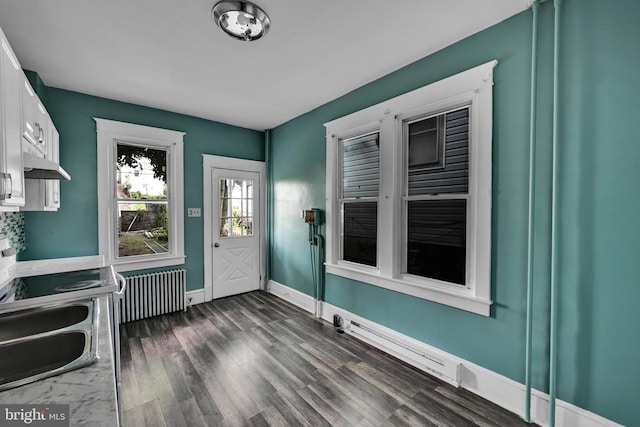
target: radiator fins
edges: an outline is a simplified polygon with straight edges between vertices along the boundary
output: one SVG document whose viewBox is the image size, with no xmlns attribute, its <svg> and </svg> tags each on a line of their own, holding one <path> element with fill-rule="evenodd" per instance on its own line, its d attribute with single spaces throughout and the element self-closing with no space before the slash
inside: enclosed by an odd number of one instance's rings
<svg viewBox="0 0 640 427">
<path fill-rule="evenodd" d="M 186 309 L 185 299 L 186 273 L 184 269 L 139 275 L 127 276 L 127 289 L 120 303 L 120 314 L 121 324 Z"/>
</svg>

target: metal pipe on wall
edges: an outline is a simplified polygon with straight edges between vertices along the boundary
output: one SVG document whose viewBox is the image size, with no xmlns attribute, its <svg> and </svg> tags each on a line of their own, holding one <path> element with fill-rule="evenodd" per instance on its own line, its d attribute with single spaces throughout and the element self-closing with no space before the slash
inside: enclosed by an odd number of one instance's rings
<svg viewBox="0 0 640 427">
<path fill-rule="evenodd" d="M 525 411 L 524 418 L 526 422 L 531 422 L 531 389 L 532 349 L 533 285 L 534 218 L 535 200 L 535 164 L 537 89 L 537 50 L 538 28 L 538 12 L 539 4 L 537 0 L 534 0 L 531 6 L 533 15 L 532 26 L 531 71 L 530 118 L 529 153 L 529 182 L 528 215 L 528 239 L 527 274 L 526 325 L 525 383 Z"/>
<path fill-rule="evenodd" d="M 316 256 L 314 270 L 314 274 L 317 276 L 314 284 L 316 297 L 315 316 L 318 320 L 322 318 L 322 303 L 324 300 L 324 274 L 323 270 L 324 262 L 324 238 L 320 233 L 319 226 L 314 226 L 313 237 L 316 243 L 315 247 L 316 249 Z"/>
<path fill-rule="evenodd" d="M 554 30 L 553 53 L 553 109 L 552 132 L 552 199 L 551 222 L 551 248 L 550 323 L 549 380 L 549 427 L 555 427 L 557 374 L 557 352 L 558 306 L 557 302 L 558 296 L 557 263 L 558 256 L 557 251 L 557 231 L 558 179 L 558 139 L 559 113 L 558 109 L 559 51 L 560 24 L 562 0 L 554 0 Z"/>
<path fill-rule="evenodd" d="M 271 279 L 271 253 L 272 233 L 273 229 L 272 225 L 273 217 L 273 204 L 272 175 L 271 130 L 267 129 L 265 132 L 265 156 L 266 178 L 266 219 L 265 239 L 266 253 L 265 290 L 267 289 L 268 284 Z"/>
</svg>

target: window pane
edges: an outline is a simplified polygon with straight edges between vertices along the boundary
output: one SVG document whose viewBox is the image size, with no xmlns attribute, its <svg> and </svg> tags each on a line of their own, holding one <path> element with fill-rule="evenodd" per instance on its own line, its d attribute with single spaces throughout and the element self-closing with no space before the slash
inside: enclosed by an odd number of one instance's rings
<svg viewBox="0 0 640 427">
<path fill-rule="evenodd" d="M 438 124 L 439 120 L 443 115 L 432 117 L 408 124 L 408 131 L 409 161 L 409 167 L 425 167 L 442 166 L 442 147 L 439 142 L 439 132 L 442 136 L 442 125 L 440 125 L 440 133 Z"/>
<path fill-rule="evenodd" d="M 118 212 L 117 224 L 118 228 L 117 257 L 123 257 L 164 253 L 169 252 L 169 241 L 168 226 L 169 222 L 168 211 L 168 206 L 167 202 L 145 201 L 141 203 L 132 203 L 128 202 L 117 202 Z"/>
<path fill-rule="evenodd" d="M 379 132 L 341 141 L 342 147 L 342 198 L 378 197 L 379 184 Z"/>
<path fill-rule="evenodd" d="M 466 252 L 466 200 L 431 200 L 427 201 L 409 201 L 408 204 L 407 273 L 463 285 L 465 284 Z"/>
<path fill-rule="evenodd" d="M 348 261 L 371 266 L 377 266 L 377 202 L 364 202 L 360 203 L 343 203 L 343 253 L 342 259 Z"/>
<path fill-rule="evenodd" d="M 160 149 L 148 148 L 118 143 L 117 148 L 116 172 L 117 198 L 122 199 L 167 199 L 167 151 Z"/>
<path fill-rule="evenodd" d="M 220 179 L 220 185 L 219 189 L 220 193 L 220 223 L 219 237 L 232 237 L 253 236 L 253 180 L 231 179 Z"/>
<path fill-rule="evenodd" d="M 170 245 L 169 238 L 168 198 L 166 181 L 167 175 L 167 150 L 136 146 L 123 143 L 117 143 L 116 150 L 116 156 L 117 232 L 117 252 L 116 257 L 120 258 L 132 256 L 147 255 L 169 252 Z"/>
<path fill-rule="evenodd" d="M 461 109 L 412 123 L 407 125 L 406 145 L 408 143 L 408 195 L 414 195 L 468 193 L 469 145 L 469 107 Z"/>
</svg>

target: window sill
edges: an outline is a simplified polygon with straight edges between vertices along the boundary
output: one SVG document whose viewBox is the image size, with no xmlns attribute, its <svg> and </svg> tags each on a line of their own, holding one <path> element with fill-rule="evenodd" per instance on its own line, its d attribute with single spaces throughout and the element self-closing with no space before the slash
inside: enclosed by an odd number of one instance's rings
<svg viewBox="0 0 640 427">
<path fill-rule="evenodd" d="M 138 259 L 130 260 L 110 260 L 113 267 L 116 272 L 123 272 L 139 270 L 172 266 L 177 265 L 184 265 L 186 256 L 182 255 L 180 256 L 170 256 L 145 260 Z"/>
<path fill-rule="evenodd" d="M 459 290 L 451 289 L 443 289 L 435 286 L 382 276 L 371 272 L 367 272 L 348 266 L 344 265 L 326 264 L 326 272 L 338 276 L 358 281 L 409 295 L 485 316 L 489 316 L 490 312 L 491 300 L 478 297 L 470 293 L 469 289 L 463 288 Z"/>
</svg>

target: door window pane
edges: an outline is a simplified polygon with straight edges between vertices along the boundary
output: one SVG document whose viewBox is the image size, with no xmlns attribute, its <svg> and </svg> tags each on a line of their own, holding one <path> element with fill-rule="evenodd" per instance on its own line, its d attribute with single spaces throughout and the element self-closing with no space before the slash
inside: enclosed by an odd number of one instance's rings
<svg viewBox="0 0 640 427">
<path fill-rule="evenodd" d="M 254 184 L 253 180 L 246 180 L 238 179 L 224 178 L 219 180 L 220 204 L 219 221 L 220 227 L 219 232 L 219 236 L 223 238 L 228 237 L 234 237 L 253 236 L 254 206 L 253 194 Z"/>
<path fill-rule="evenodd" d="M 422 200 L 422 201 L 408 201 L 407 260 L 406 271 L 411 274 L 441 280 L 461 285 L 465 285 L 466 265 L 466 200 Z"/>
<path fill-rule="evenodd" d="M 167 154 L 165 150 L 126 144 L 118 142 L 116 153 L 116 175 L 117 239 L 117 258 L 124 257 L 165 253 L 169 252 L 170 245 L 169 236 L 169 227 L 167 177 Z"/>
<path fill-rule="evenodd" d="M 343 208 L 343 260 L 371 266 L 377 266 L 377 202 L 356 202 L 354 203 L 344 203 Z"/>
</svg>

